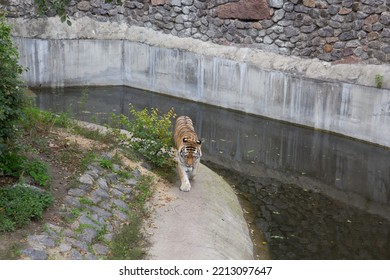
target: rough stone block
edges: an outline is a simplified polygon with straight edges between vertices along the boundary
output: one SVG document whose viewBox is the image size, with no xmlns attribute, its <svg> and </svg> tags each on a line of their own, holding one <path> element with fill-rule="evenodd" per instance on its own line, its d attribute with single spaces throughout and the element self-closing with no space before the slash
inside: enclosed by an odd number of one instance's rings
<svg viewBox="0 0 390 280">
<path fill-rule="evenodd" d="M 269 5 L 274 8 L 282 8 L 284 3 L 284 1 L 282 0 L 269 0 Z"/>
<path fill-rule="evenodd" d="M 89 1 L 83 1 L 77 4 L 77 8 L 82 11 L 89 11 L 89 10 L 91 7 L 91 5 Z"/>
<path fill-rule="evenodd" d="M 219 18 L 226 19 L 231 19 L 252 20 L 259 20 L 268 18 L 270 15 L 270 9 L 267 0 L 240 0 L 239 2 L 229 3 L 223 5 L 217 6 L 217 14 Z"/>
<path fill-rule="evenodd" d="M 171 1 L 168 0 L 151 0 L 151 2 L 152 6 L 156 6 L 160 5 L 169 4 L 167 3 Z"/>
<path fill-rule="evenodd" d="M 303 5 L 307 7 L 314 8 L 316 4 L 317 3 L 313 0 L 303 0 Z"/>
</svg>

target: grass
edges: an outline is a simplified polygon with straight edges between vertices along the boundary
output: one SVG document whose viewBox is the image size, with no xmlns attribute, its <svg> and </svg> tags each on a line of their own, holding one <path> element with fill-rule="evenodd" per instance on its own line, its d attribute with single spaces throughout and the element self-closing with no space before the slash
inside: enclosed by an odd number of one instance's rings
<svg viewBox="0 0 390 280">
<path fill-rule="evenodd" d="M 153 179 L 151 176 L 143 175 L 142 175 L 139 180 L 137 186 L 136 186 L 138 191 L 137 200 L 137 202 L 143 205 L 152 194 L 151 183 L 152 185 Z"/>
<path fill-rule="evenodd" d="M 20 255 L 21 245 L 18 241 L 18 243 L 14 242 L 16 243 L 12 243 L 5 251 L 0 251 L 0 260 L 16 260 L 18 259 Z"/>
<path fill-rule="evenodd" d="M 82 136 L 86 138 L 98 141 L 105 144 L 115 144 L 116 142 L 115 138 L 112 137 L 112 135 L 107 133 L 107 134 L 102 133 L 98 130 L 92 130 L 81 126 L 77 126 L 77 125 L 73 127 L 73 130 L 75 134 Z"/>
<path fill-rule="evenodd" d="M 111 253 L 109 257 L 110 259 L 121 260 L 126 260 L 124 259 L 133 260 L 142 259 L 146 254 L 144 246 L 144 239 L 141 232 L 142 219 L 146 216 L 145 203 L 151 196 L 153 192 L 152 188 L 153 178 L 149 176 L 142 175 L 140 178 L 136 187 L 137 191 L 135 200 L 132 205 L 133 210 L 129 215 L 130 220 L 129 223 L 123 226 L 120 232 L 115 235 L 110 245 Z"/>
<path fill-rule="evenodd" d="M 102 167 L 108 170 L 112 170 L 113 168 L 113 163 L 111 159 L 102 158 L 99 163 L 101 167 Z"/>
<path fill-rule="evenodd" d="M 143 258 L 145 254 L 145 251 L 142 244 L 143 243 L 143 239 L 140 234 L 142 221 L 139 216 L 135 215 L 130 217 L 130 222 L 122 227 L 121 231 L 113 237 L 110 245 L 111 253 L 109 256 L 109 259 L 120 260 L 138 260 Z"/>
<path fill-rule="evenodd" d="M 92 200 L 88 198 L 84 197 L 80 197 L 79 200 L 80 203 L 84 205 L 91 206 L 95 205 L 94 204 Z"/>
<path fill-rule="evenodd" d="M 93 151 L 89 151 L 85 153 L 83 158 L 81 159 L 80 164 L 81 170 L 84 171 L 86 170 L 88 165 L 93 162 L 98 158 L 98 155 Z"/>
</svg>

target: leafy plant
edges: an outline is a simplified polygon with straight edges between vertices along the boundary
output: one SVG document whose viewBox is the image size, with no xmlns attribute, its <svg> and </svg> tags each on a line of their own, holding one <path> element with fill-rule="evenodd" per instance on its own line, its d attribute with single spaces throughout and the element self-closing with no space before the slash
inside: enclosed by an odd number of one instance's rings
<svg viewBox="0 0 390 280">
<path fill-rule="evenodd" d="M 44 210 L 52 204 L 53 198 L 50 194 L 24 186 L 18 185 L 18 186 L 0 189 L 0 232 L 11 231 L 26 224 L 32 219 L 37 218 L 41 218 Z"/>
<path fill-rule="evenodd" d="M 106 168 L 104 169 L 112 170 L 113 168 L 113 163 L 110 159 L 102 158 L 99 163 L 101 167 Z"/>
<path fill-rule="evenodd" d="M 43 0 L 34 0 L 35 3 L 38 8 L 38 12 L 42 15 L 48 12 L 48 11 L 52 11 L 53 12 L 59 16 L 61 20 L 61 22 L 66 22 L 69 26 L 72 25 L 67 9 L 71 1 L 69 0 L 55 0 L 51 1 Z M 122 5 L 122 1 L 120 0 L 105 0 L 105 3 L 113 3 L 118 5 Z"/>
<path fill-rule="evenodd" d="M 111 121 L 111 127 L 124 128 L 132 133 L 131 139 L 121 136 L 117 132 L 117 136 L 122 139 L 122 143 L 130 146 L 144 156 L 157 167 L 166 167 L 172 165 L 172 155 L 171 155 L 173 146 L 172 131 L 172 123 L 171 121 L 175 116 L 173 108 L 163 115 L 159 113 L 158 109 L 154 108 L 150 109 L 146 108 L 140 111 L 135 110 L 134 106 L 130 103 L 130 112 L 133 117 L 130 121 L 125 115 L 116 116 L 112 116 Z"/>
<path fill-rule="evenodd" d="M 47 168 L 47 165 L 43 162 L 37 159 L 29 160 L 22 154 L 20 150 L 16 149 L 10 149 L 3 153 L 0 157 L 0 175 L 12 176 L 13 177 L 18 178 L 24 174 L 28 174 L 36 183 L 43 187 L 47 187 L 50 179 Z"/>
<path fill-rule="evenodd" d="M 70 0 L 55 0 L 51 1 L 43 0 L 34 0 L 38 8 L 38 12 L 42 15 L 46 13 L 50 10 L 51 11 L 53 11 L 60 16 L 61 22 L 65 22 L 70 26 L 72 23 L 66 10 L 66 9 L 70 2 Z"/>
<path fill-rule="evenodd" d="M 28 161 L 27 161 L 24 168 L 29 176 L 37 183 L 41 186 L 45 187 L 48 186 L 49 180 L 50 179 L 47 168 L 47 165 L 41 161 L 36 159 Z"/>
<path fill-rule="evenodd" d="M 15 136 L 15 129 L 14 127 L 16 123 L 22 115 L 22 110 L 24 106 L 24 102 L 23 93 L 21 88 L 22 84 L 20 77 L 23 69 L 18 63 L 18 57 L 19 55 L 17 49 L 13 44 L 10 37 L 11 27 L 6 22 L 4 16 L 0 15 L 0 96 L 0 154 L 4 152 L 7 148 L 7 142 Z"/>
<path fill-rule="evenodd" d="M 375 76 L 375 83 L 377 88 L 382 88 L 383 84 L 383 75 L 377 74 Z"/>
<path fill-rule="evenodd" d="M 20 150 L 16 148 L 11 148 L 13 149 L 8 149 L 2 153 L 0 153 L 0 175 L 4 175 L 16 177 L 18 178 L 21 174 L 23 170 L 26 159 L 25 156 L 21 155 Z"/>
</svg>

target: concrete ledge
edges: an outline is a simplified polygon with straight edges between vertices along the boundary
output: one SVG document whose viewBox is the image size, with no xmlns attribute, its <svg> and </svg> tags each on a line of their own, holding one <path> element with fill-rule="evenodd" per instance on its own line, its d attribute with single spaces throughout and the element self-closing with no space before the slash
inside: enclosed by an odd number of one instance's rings
<svg viewBox="0 0 390 280">
<path fill-rule="evenodd" d="M 166 190 L 160 191 L 154 199 L 154 211 L 148 231 L 151 235 L 151 248 L 149 254 L 149 259 L 168 260 L 224 260 L 228 259 L 239 260 L 253 259 L 253 247 L 246 222 L 240 205 L 236 196 L 230 186 L 219 176 L 203 165 L 201 165 L 197 176 L 192 183 L 192 188 L 190 192 L 181 192 L 178 185 Z"/>
<path fill-rule="evenodd" d="M 379 74 L 383 75 L 383 88 L 390 88 L 390 76 L 385 74 L 390 73 L 390 65 L 341 64 L 333 64 L 315 59 L 304 59 L 293 56 L 285 56 L 255 49 L 231 46 L 224 46 L 189 38 L 179 38 L 175 36 L 136 26 L 130 26 L 126 23 L 108 22 L 99 22 L 87 17 L 72 20 L 72 27 L 66 24 L 62 24 L 57 17 L 30 20 L 19 18 L 14 19 L 10 18 L 9 21 L 13 26 L 13 35 L 17 37 L 43 39 L 52 39 L 73 40 L 86 39 L 109 40 L 125 40 L 168 49 L 179 49 L 189 51 L 200 55 L 204 55 L 228 59 L 236 61 L 254 64 L 263 69 L 282 71 L 315 79 L 342 81 L 367 86 L 375 86 L 375 75 Z"/>
</svg>

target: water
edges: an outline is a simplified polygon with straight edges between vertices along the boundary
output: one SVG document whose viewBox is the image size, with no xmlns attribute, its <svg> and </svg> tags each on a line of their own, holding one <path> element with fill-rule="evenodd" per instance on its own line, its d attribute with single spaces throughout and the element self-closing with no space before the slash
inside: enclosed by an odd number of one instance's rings
<svg viewBox="0 0 390 280">
<path fill-rule="evenodd" d="M 196 130 L 202 139 L 203 162 L 224 176 L 241 192 L 243 197 L 251 202 L 256 213 L 256 226 L 262 230 L 266 236 L 272 258 L 278 259 L 390 259 L 390 150 L 342 137 L 267 119 L 191 102 L 126 87 L 101 87 L 85 89 L 75 88 L 37 90 L 37 104 L 42 109 L 57 112 L 72 110 L 82 119 L 102 123 L 106 122 L 111 112 L 128 115 L 128 104 L 132 103 L 136 109 L 156 107 L 162 112 L 167 112 L 172 106 L 178 115 L 189 115 L 194 121 Z"/>
</svg>

